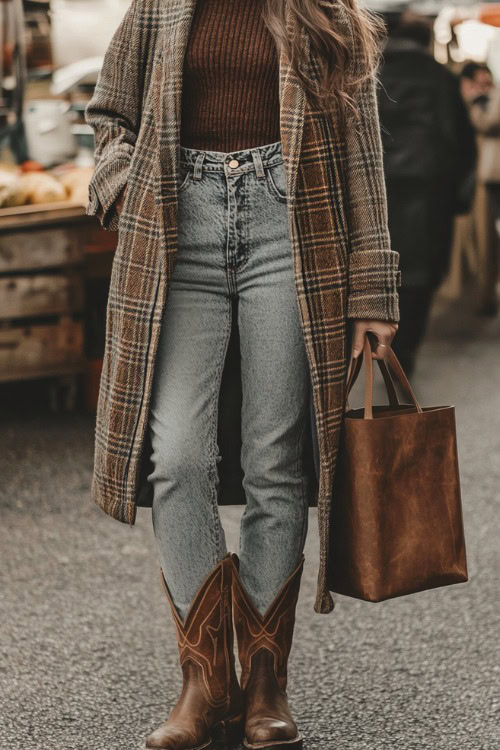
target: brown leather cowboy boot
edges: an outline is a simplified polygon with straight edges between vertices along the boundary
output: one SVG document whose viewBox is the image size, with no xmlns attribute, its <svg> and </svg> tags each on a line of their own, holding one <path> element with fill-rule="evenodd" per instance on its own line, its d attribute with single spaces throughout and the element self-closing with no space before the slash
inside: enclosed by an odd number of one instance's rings
<svg viewBox="0 0 500 750">
<path fill-rule="evenodd" d="M 233 598 L 234 620 L 238 643 L 239 657 L 242 669 L 241 682 L 245 700 L 245 735 L 244 746 L 252 750 L 302 750 L 302 740 L 289 709 L 286 690 L 287 682 L 287 663 L 292 643 L 296 607 L 304 561 L 304 557 L 283 586 L 263 617 L 253 605 L 239 575 L 239 559 L 233 554 L 231 558 L 235 566 L 233 574 Z"/>
<path fill-rule="evenodd" d="M 167 721 L 147 738 L 145 747 L 166 750 L 205 750 L 215 743 L 238 744 L 243 736 L 243 698 L 235 670 L 231 602 L 231 584 L 234 567 L 228 555 L 214 569 L 204 581 L 192 602 L 184 622 L 179 617 L 163 577 L 163 583 L 172 611 L 177 630 L 181 666 L 183 674 L 183 687 L 180 696 Z"/>
</svg>

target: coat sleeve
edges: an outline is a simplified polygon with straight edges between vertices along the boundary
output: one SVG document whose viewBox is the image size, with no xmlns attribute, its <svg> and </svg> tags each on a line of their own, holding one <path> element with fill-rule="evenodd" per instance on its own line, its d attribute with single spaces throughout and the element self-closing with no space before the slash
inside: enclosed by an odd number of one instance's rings
<svg viewBox="0 0 500 750">
<path fill-rule="evenodd" d="M 141 116 L 144 57 L 146 47 L 145 30 L 140 27 L 138 7 L 141 0 L 132 0 L 107 49 L 93 94 L 85 109 L 85 120 L 95 131 L 95 167 L 88 189 L 88 202 L 86 214 L 97 215 L 104 229 L 114 230 L 118 229 L 118 215 L 115 209 L 114 202 L 127 181 L 128 171 L 139 129 Z"/>
<path fill-rule="evenodd" d="M 377 80 L 374 74 L 363 83 L 358 99 L 359 119 L 355 122 L 348 122 L 346 129 L 348 202 L 350 238 L 348 312 L 348 318 L 377 319 L 399 321 L 399 306 L 397 288 L 400 284 L 400 274 L 398 270 L 399 254 L 391 249 L 388 227 L 387 202 L 377 97 Z"/>
</svg>

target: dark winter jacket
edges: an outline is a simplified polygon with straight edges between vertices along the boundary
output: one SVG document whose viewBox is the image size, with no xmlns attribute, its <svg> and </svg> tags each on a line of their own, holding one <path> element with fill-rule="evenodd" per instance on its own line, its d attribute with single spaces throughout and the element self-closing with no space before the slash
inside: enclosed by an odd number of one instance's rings
<svg viewBox="0 0 500 750">
<path fill-rule="evenodd" d="M 453 216 L 467 210 L 473 193 L 473 177 L 476 154 L 475 137 L 466 107 L 460 93 L 458 79 L 415 42 L 408 40 L 389 40 L 385 51 L 383 66 L 380 73 L 379 102 L 384 152 L 384 167 L 388 192 L 389 224 L 392 245 L 400 251 L 403 286 L 434 286 L 439 283 L 447 269 L 450 251 Z"/>
</svg>

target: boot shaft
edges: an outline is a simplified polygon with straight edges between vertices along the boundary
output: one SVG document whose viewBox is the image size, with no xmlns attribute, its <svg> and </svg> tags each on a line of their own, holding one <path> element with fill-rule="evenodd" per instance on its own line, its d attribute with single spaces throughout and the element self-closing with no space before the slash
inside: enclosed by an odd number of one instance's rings
<svg viewBox="0 0 500 750">
<path fill-rule="evenodd" d="M 191 604 L 184 621 L 179 616 L 163 575 L 162 580 L 176 626 L 180 663 L 185 680 L 191 680 L 194 674 L 201 675 L 203 685 L 209 701 L 214 705 L 226 702 L 234 687 L 235 678 L 234 651 L 231 598 L 233 566 L 228 555 L 215 567 L 203 582 Z"/>
<path fill-rule="evenodd" d="M 288 660 L 292 644 L 295 621 L 295 615 L 304 561 L 304 556 L 284 584 L 264 615 L 257 610 L 250 598 L 239 575 L 238 558 L 234 553 L 231 557 L 234 568 L 232 578 L 233 615 L 238 645 L 239 658 L 242 669 L 241 686 L 244 691 L 250 679 L 256 679 L 256 670 L 261 670 L 263 664 L 272 665 L 275 677 L 281 690 L 286 691 Z M 252 675 L 252 662 L 255 668 Z"/>
</svg>

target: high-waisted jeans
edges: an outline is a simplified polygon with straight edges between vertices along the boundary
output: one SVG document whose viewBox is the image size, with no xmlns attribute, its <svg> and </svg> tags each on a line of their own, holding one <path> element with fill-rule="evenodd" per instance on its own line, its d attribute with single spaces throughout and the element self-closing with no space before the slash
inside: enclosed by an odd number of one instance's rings
<svg viewBox="0 0 500 750">
<path fill-rule="evenodd" d="M 217 409 L 222 370 L 232 324 L 232 300 L 236 297 L 241 356 L 243 485 L 247 502 L 240 529 L 240 570 L 244 585 L 262 615 L 300 560 L 307 530 L 308 488 L 302 460 L 310 391 L 309 372 L 295 288 L 292 247 L 288 232 L 285 174 L 280 141 L 251 149 L 228 153 L 205 151 L 181 147 L 178 219 L 178 244 L 176 261 L 168 293 L 156 363 L 149 424 L 152 445 L 153 523 L 162 569 L 175 606 L 183 618 L 202 581 L 228 552 L 217 504 L 218 480 Z"/>
</svg>

